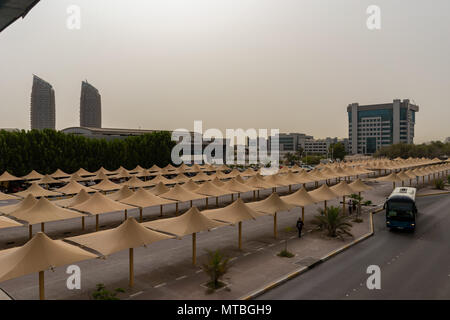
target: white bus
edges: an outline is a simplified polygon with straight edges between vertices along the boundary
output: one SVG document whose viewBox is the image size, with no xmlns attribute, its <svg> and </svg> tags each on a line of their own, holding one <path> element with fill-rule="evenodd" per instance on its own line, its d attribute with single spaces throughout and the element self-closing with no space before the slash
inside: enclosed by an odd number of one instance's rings
<svg viewBox="0 0 450 320">
<path fill-rule="evenodd" d="M 405 229 L 414 231 L 416 226 L 416 216 L 417 212 L 416 201 L 416 188 L 406 187 L 399 187 L 394 189 L 394 190 L 385 202 L 384 207 L 386 210 L 386 224 L 388 228 L 393 229 Z"/>
</svg>

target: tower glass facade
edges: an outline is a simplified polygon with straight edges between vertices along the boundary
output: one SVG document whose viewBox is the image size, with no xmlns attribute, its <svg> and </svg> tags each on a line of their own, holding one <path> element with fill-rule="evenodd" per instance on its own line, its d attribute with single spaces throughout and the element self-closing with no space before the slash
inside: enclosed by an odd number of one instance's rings
<svg viewBox="0 0 450 320">
<path fill-rule="evenodd" d="M 101 96 L 96 88 L 94 87 L 86 81 L 83 81 L 81 89 L 80 108 L 80 126 L 82 127 L 101 128 Z"/>
<path fill-rule="evenodd" d="M 31 104 L 30 113 L 31 129 L 43 129 L 47 128 L 51 129 L 55 129 L 55 94 L 54 90 L 50 84 L 42 79 L 34 75 L 33 77 L 33 81 L 31 97 Z"/>
</svg>

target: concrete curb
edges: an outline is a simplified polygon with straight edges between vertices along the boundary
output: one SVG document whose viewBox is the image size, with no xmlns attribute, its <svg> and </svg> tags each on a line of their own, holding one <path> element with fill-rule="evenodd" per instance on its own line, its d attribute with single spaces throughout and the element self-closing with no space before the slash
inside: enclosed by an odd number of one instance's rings
<svg viewBox="0 0 450 320">
<path fill-rule="evenodd" d="M 423 197 L 430 196 L 439 195 L 450 194 L 450 191 L 446 191 L 442 192 L 435 193 L 421 194 L 417 194 L 416 197 Z"/>
<path fill-rule="evenodd" d="M 328 260 L 334 256 L 363 241 L 374 235 L 373 215 L 383 210 L 383 208 L 370 212 L 369 218 L 370 222 L 370 231 L 357 239 L 346 245 L 331 252 L 309 266 L 305 266 L 294 271 L 282 277 L 277 280 L 270 283 L 262 288 L 242 297 L 238 300 L 250 300 L 255 298 L 280 285 L 300 275 L 322 263 Z"/>
</svg>

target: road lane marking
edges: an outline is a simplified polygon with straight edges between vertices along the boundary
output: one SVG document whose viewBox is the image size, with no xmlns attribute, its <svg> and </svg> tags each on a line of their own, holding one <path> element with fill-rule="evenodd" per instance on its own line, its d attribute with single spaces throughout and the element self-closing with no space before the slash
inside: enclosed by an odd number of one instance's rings
<svg viewBox="0 0 450 320">
<path fill-rule="evenodd" d="M 143 291 L 138 291 L 140 292 L 137 292 L 133 294 L 132 293 L 129 297 L 131 298 L 134 297 L 143 293 Z"/>
<path fill-rule="evenodd" d="M 181 276 L 175 279 L 176 280 L 181 280 L 187 278 L 187 277 L 188 276 L 185 275 Z"/>
<path fill-rule="evenodd" d="M 164 283 L 159 284 L 154 286 L 154 288 L 159 288 L 166 285 L 165 281 Z"/>
</svg>

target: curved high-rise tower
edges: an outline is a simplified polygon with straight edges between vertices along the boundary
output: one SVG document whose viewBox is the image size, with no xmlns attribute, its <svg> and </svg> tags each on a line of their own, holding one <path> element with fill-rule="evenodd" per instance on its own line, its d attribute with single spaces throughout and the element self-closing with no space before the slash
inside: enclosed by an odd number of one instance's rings
<svg viewBox="0 0 450 320">
<path fill-rule="evenodd" d="M 86 81 L 83 81 L 81 87 L 80 110 L 80 126 L 83 127 L 101 128 L 101 96 L 96 88 L 94 87 Z"/>
<path fill-rule="evenodd" d="M 55 129 L 55 93 L 53 87 L 47 82 L 33 74 L 33 81 L 31 97 L 31 107 L 30 111 L 31 129 L 44 129 L 46 128 Z"/>
</svg>

